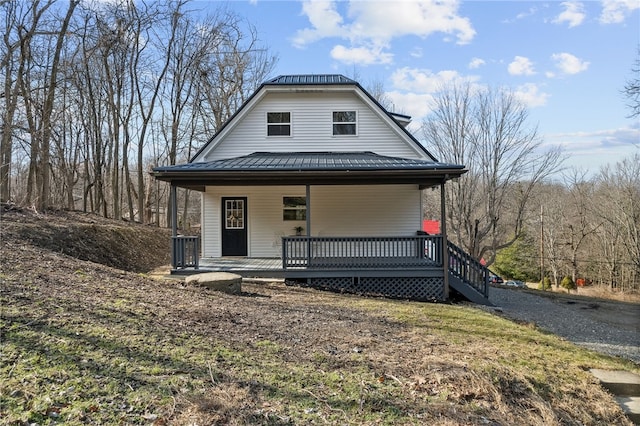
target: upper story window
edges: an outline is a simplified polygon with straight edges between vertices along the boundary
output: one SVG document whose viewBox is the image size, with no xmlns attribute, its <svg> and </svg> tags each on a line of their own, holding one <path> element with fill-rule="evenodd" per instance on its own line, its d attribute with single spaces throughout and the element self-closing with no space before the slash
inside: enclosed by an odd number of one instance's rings
<svg viewBox="0 0 640 426">
<path fill-rule="evenodd" d="M 291 112 L 267 112 L 267 136 L 291 136 Z"/>
<path fill-rule="evenodd" d="M 333 135 L 356 135 L 356 111 L 333 111 Z"/>
</svg>

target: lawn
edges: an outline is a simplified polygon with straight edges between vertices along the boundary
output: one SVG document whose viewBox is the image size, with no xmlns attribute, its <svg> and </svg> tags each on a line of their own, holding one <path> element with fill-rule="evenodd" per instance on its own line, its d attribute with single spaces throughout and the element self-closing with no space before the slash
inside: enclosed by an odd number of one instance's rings
<svg viewBox="0 0 640 426">
<path fill-rule="evenodd" d="M 469 305 L 434 304 L 358 297 L 289 286 L 276 282 L 243 284 L 243 295 L 229 295 L 108 267 L 34 245 L 10 232 L 0 249 L 1 310 L 0 391 L 0 424 L 36 424 L 257 425 L 342 424 L 347 425 L 406 425 L 417 424 L 460 425 L 631 425 L 614 401 L 588 372 L 590 368 L 639 370 L 635 364 L 591 352 L 536 329 L 535 325 L 514 323 L 490 311 Z"/>
</svg>

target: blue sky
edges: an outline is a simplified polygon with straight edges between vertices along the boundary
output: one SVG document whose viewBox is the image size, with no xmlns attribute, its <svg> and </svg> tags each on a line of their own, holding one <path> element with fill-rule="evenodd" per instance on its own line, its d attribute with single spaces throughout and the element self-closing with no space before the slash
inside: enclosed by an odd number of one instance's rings
<svg viewBox="0 0 640 426">
<path fill-rule="evenodd" d="M 618 162 L 640 150 L 640 120 L 627 118 L 630 112 L 620 91 L 631 77 L 640 44 L 640 0 L 610 1 L 387 1 L 280 1 L 252 0 L 254 1 L 195 2 L 210 7 L 224 5 L 255 25 L 262 42 L 280 57 L 274 74 L 338 73 L 357 78 L 364 87 L 379 81 L 399 112 L 413 116 L 414 133 L 420 138 L 417 128 L 429 111 L 429 105 L 438 86 L 453 80 L 470 81 L 478 85 L 505 86 L 516 92 L 529 107 L 532 125 L 537 125 L 545 144 L 561 145 L 569 156 L 566 165 L 579 167 L 594 175 L 602 165 Z"/>
</svg>

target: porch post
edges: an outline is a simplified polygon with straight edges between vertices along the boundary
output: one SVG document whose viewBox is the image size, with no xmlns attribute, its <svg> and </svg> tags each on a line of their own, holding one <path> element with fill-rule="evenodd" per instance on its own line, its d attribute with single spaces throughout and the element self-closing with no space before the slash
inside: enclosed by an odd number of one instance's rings
<svg viewBox="0 0 640 426">
<path fill-rule="evenodd" d="M 441 198 L 441 222 L 440 227 L 442 239 L 442 257 L 444 277 L 444 296 L 445 300 L 449 300 L 449 266 L 448 243 L 446 221 L 446 204 L 445 185 L 446 179 L 440 184 Z"/>
<path fill-rule="evenodd" d="M 310 186 L 308 183 L 306 186 L 306 225 L 307 247 L 306 246 L 307 254 L 307 265 L 311 265 L 311 259 L 312 255 L 311 250 L 312 247 L 310 238 L 311 234 L 311 226 L 310 203 Z"/>
<path fill-rule="evenodd" d="M 310 204 L 311 194 L 310 190 L 310 186 L 308 183 L 306 186 L 306 221 L 307 237 L 310 237 L 311 233 L 311 219 Z"/>
<path fill-rule="evenodd" d="M 171 215 L 172 237 L 171 262 L 173 270 L 177 268 L 177 243 L 176 239 L 177 235 L 177 187 L 171 182 L 170 193 Z"/>
</svg>

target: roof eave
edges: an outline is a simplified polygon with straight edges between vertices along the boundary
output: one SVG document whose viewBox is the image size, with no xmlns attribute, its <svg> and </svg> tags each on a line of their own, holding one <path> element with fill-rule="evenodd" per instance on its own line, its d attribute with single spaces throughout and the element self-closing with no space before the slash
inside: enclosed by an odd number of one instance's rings
<svg viewBox="0 0 640 426">
<path fill-rule="evenodd" d="M 198 186 L 236 186 L 240 185 L 255 186 L 286 185 L 349 185 L 372 184 L 416 184 L 422 186 L 432 186 L 458 177 L 467 172 L 463 167 L 442 168 L 405 170 L 355 170 L 333 171 L 306 171 L 302 170 L 292 171 L 200 171 L 153 171 L 154 177 L 181 187 Z"/>
</svg>

